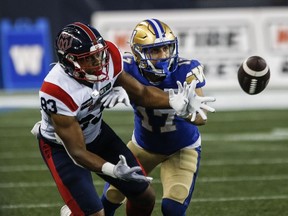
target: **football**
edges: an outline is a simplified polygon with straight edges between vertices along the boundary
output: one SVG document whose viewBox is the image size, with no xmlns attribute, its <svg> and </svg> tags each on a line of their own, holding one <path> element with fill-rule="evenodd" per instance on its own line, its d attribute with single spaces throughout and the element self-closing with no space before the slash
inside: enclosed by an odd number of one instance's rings
<svg viewBox="0 0 288 216">
<path fill-rule="evenodd" d="M 240 85 L 244 92 L 245 92 L 250 95 L 254 95 L 259 93 L 263 91 L 266 87 L 269 82 L 270 78 L 270 69 L 267 63 L 262 57 L 258 56 L 252 56 L 243 61 L 238 70 L 238 80 Z"/>
</svg>

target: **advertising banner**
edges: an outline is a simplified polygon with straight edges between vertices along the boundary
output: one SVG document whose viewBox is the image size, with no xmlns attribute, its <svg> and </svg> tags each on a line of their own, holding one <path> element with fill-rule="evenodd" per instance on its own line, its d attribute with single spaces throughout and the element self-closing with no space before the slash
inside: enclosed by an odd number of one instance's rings
<svg viewBox="0 0 288 216">
<path fill-rule="evenodd" d="M 1 65 L 3 85 L 4 89 L 11 91 L 17 90 L 39 88 L 45 76 L 49 70 L 49 65 L 51 62 L 52 56 L 51 52 L 50 35 L 49 22 L 45 19 L 39 19 L 34 23 L 26 19 L 19 19 L 13 24 L 8 20 L 2 20 L 1 25 L 1 59 L 2 63 Z"/>
<path fill-rule="evenodd" d="M 288 90 L 288 7 L 280 8 L 266 8 L 216 9 L 158 10 L 142 11 L 96 12 L 92 17 L 91 23 L 102 33 L 103 37 L 116 43 L 122 52 L 130 52 L 129 42 L 132 31 L 137 23 L 148 18 L 155 18 L 164 22 L 170 26 L 178 38 L 180 55 L 187 58 L 199 60 L 205 67 L 205 73 L 209 83 L 207 88 L 227 90 L 239 89 L 237 78 L 237 72 L 240 65 L 247 57 L 254 55 L 258 55 L 264 58 L 270 66 L 271 74 L 270 82 L 268 87 L 274 89 L 284 89 Z"/>
</svg>

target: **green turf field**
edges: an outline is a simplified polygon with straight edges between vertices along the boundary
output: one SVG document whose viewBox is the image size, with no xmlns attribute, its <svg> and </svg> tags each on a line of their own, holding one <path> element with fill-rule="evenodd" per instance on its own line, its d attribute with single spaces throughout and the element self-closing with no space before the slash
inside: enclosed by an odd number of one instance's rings
<svg viewBox="0 0 288 216">
<path fill-rule="evenodd" d="M 203 152 L 200 173 L 191 204 L 186 216 L 288 216 L 288 110 L 270 110 L 268 111 L 243 111 L 219 112 L 209 115 L 208 125 L 201 127 Z M 1 110 L 0 118 L 0 215 L 7 216 L 50 216 L 59 215 L 59 210 L 63 203 L 40 155 L 35 138 L 30 133 L 30 129 L 39 118 L 38 110 L 29 109 L 27 110 Z M 123 139 L 126 143 L 129 139 L 133 129 L 133 117 L 131 112 L 119 112 L 105 111 L 104 117 Z M 153 216 L 161 216 L 161 187 L 158 170 L 152 173 L 154 180 L 153 185 L 157 194 L 157 200 Z M 103 185 L 102 181 L 95 177 L 95 185 L 100 193 Z M 122 216 L 124 211 L 122 206 L 117 215 Z"/>
</svg>

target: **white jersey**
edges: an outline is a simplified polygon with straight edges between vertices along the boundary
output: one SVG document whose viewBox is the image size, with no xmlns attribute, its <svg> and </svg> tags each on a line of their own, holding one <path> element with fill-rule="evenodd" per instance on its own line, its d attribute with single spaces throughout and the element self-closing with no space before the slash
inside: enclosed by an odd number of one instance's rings
<svg viewBox="0 0 288 216">
<path fill-rule="evenodd" d="M 45 78 L 39 93 L 41 108 L 41 113 L 42 117 L 40 131 L 42 136 L 51 141 L 57 143 L 57 141 L 55 131 L 50 118 L 50 113 L 54 113 L 69 116 L 75 116 L 81 126 L 84 136 L 86 144 L 92 142 L 100 133 L 103 106 L 100 101 L 102 97 L 108 94 L 112 90 L 114 83 L 121 72 L 123 67 L 122 58 L 121 54 L 114 44 L 109 43 L 110 58 L 108 79 L 98 83 L 93 84 L 93 88 L 87 86 L 70 77 L 58 63 L 54 66 Z"/>
</svg>

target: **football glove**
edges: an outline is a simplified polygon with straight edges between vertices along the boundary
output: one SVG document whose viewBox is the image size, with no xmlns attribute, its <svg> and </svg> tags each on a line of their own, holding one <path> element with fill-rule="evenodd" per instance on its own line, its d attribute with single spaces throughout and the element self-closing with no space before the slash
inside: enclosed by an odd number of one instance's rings
<svg viewBox="0 0 288 216">
<path fill-rule="evenodd" d="M 123 103 L 127 106 L 131 105 L 130 104 L 130 101 L 128 96 L 126 92 L 122 87 L 118 86 L 117 87 L 113 87 L 112 91 L 107 95 L 102 98 L 101 101 L 101 102 L 105 104 L 102 105 L 107 108 L 111 108 L 115 106 L 115 105 L 119 103 Z"/>
<path fill-rule="evenodd" d="M 187 116 L 188 112 L 187 109 L 188 101 L 189 87 L 186 82 L 183 83 L 183 87 L 180 81 L 177 81 L 178 89 L 178 90 L 177 94 L 175 94 L 173 89 L 169 89 L 169 103 L 172 108 L 176 111 L 176 115 L 180 116 L 182 117 Z"/>
<path fill-rule="evenodd" d="M 195 121 L 197 113 L 201 116 L 203 120 L 207 120 L 207 117 L 204 111 L 202 110 L 204 109 L 211 112 L 215 112 L 215 109 L 211 107 L 206 104 L 208 102 L 214 102 L 216 99 L 213 97 L 202 97 L 197 95 L 195 91 L 197 81 L 195 80 L 194 79 L 190 85 L 188 97 L 189 100 L 187 110 L 188 108 L 188 112 L 192 115 L 191 120 L 192 122 Z"/>
<path fill-rule="evenodd" d="M 62 206 L 60 212 L 60 216 L 70 216 L 72 212 L 71 211 L 67 205 L 63 205 L 65 206 Z"/>
<path fill-rule="evenodd" d="M 110 164 L 112 163 L 106 162 L 102 167 L 102 172 L 107 175 L 111 176 L 115 178 L 121 179 L 127 181 L 147 182 L 150 183 L 153 179 L 152 177 L 142 176 L 144 175 L 137 174 L 137 172 L 142 170 L 140 166 L 136 166 L 131 168 L 127 165 L 126 158 L 122 155 L 120 155 L 119 158 L 120 159 L 118 163 L 116 165 Z"/>
</svg>

